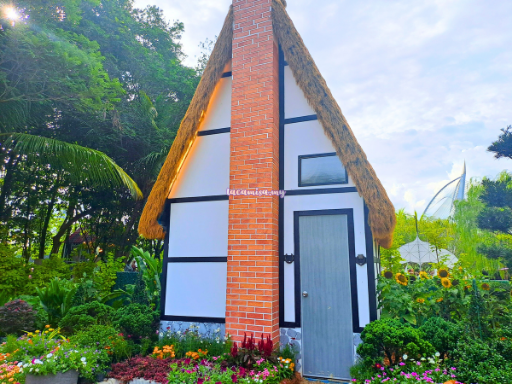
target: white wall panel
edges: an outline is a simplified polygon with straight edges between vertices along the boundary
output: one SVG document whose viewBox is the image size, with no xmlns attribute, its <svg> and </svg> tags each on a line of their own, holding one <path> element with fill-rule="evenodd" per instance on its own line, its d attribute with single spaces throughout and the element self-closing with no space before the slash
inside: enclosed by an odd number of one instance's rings
<svg viewBox="0 0 512 384">
<path fill-rule="evenodd" d="M 230 142 L 230 133 L 224 133 L 197 137 L 188 155 L 174 184 L 170 193 L 169 198 L 219 195 L 225 195 L 226 191 L 229 187 Z"/>
<path fill-rule="evenodd" d="M 293 212 L 298 211 L 342 209 L 353 209 L 354 221 L 355 255 L 360 254 L 366 255 L 365 229 L 364 220 L 364 202 L 358 193 L 344 193 L 341 194 L 305 195 L 295 196 L 286 196 L 284 204 L 284 254 L 295 253 L 294 240 L 294 216 Z M 363 327 L 370 322 L 367 266 L 356 266 L 357 283 L 358 293 L 359 319 L 359 325 Z M 285 273 L 284 289 L 285 291 L 285 315 L 286 321 L 293 321 L 294 316 L 287 312 L 288 308 L 293 308 L 289 302 L 294 296 L 289 293 L 294 290 L 293 281 L 293 275 Z"/>
<path fill-rule="evenodd" d="M 178 316 L 201 317 L 214 317 L 225 318 L 225 313 L 226 297 L 227 263 L 168 263 L 165 311 L 165 315 Z"/>
<path fill-rule="evenodd" d="M 284 263 L 284 319 L 285 322 L 294 322 L 295 320 L 295 267 L 293 263 L 292 264 Z"/>
<path fill-rule="evenodd" d="M 294 78 L 291 70 L 289 66 L 285 66 L 284 75 L 284 86 L 285 90 L 284 94 L 285 104 L 285 119 L 296 117 L 298 117 L 317 114 L 316 113 L 307 102 L 303 92 L 298 86 Z"/>
<path fill-rule="evenodd" d="M 312 189 L 325 188 L 348 187 L 354 187 L 350 177 L 347 184 L 323 185 L 319 186 L 303 187 L 298 187 L 298 156 L 303 155 L 330 153 L 336 152 L 334 147 L 331 142 L 324 133 L 323 129 L 318 121 L 309 121 L 285 125 L 284 164 L 284 187 L 286 190 L 299 189 Z"/>
<path fill-rule="evenodd" d="M 224 128 L 231 127 L 231 99 L 232 77 L 226 77 L 220 79 L 216 87 L 206 111 L 203 121 L 199 129 L 200 131 Z"/>
<path fill-rule="evenodd" d="M 179 203 L 171 204 L 170 214 L 169 245 L 168 257 L 227 257 L 228 247 L 228 213 L 229 201 L 213 201 L 201 202 Z"/>
</svg>

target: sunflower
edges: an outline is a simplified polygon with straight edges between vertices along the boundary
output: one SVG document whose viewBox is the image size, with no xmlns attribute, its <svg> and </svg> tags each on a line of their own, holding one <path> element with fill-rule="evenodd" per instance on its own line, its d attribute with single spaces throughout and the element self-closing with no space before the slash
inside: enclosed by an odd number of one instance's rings
<svg viewBox="0 0 512 384">
<path fill-rule="evenodd" d="M 422 270 L 419 274 L 420 278 L 424 279 L 428 279 L 430 278 L 427 272 L 423 271 Z"/>
<path fill-rule="evenodd" d="M 442 286 L 445 288 L 449 288 L 453 285 L 452 284 L 448 278 L 442 278 L 441 281 Z"/>
<path fill-rule="evenodd" d="M 487 283 L 483 283 L 481 286 L 482 289 L 486 291 L 489 291 L 490 289 L 490 285 Z"/>
<path fill-rule="evenodd" d="M 392 279 L 393 277 L 393 273 L 390 271 L 385 271 L 383 275 L 386 279 Z"/>
<path fill-rule="evenodd" d="M 417 279 L 415 275 L 411 275 L 408 277 L 410 282 L 412 283 L 416 281 Z"/>
<path fill-rule="evenodd" d="M 456 279 L 452 281 L 452 285 L 455 286 L 459 285 L 459 280 Z"/>
<path fill-rule="evenodd" d="M 417 298 L 416 300 L 418 303 L 423 304 L 425 301 L 425 299 L 423 298 Z"/>
<path fill-rule="evenodd" d="M 443 301 L 444 300 L 441 296 L 441 298 L 436 299 L 436 303 L 437 301 L 438 303 Z"/>
<path fill-rule="evenodd" d="M 449 276 L 449 272 L 445 269 L 439 269 L 437 273 L 440 278 L 447 278 Z"/>
<path fill-rule="evenodd" d="M 404 286 L 406 286 L 408 283 L 408 278 L 404 275 L 401 273 L 397 273 L 395 276 L 395 278 L 396 282 Z"/>
</svg>

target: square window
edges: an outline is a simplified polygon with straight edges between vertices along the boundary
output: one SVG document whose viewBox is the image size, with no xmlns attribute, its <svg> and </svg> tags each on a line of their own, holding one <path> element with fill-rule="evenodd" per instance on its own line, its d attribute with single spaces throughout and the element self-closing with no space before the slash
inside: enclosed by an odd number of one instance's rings
<svg viewBox="0 0 512 384">
<path fill-rule="evenodd" d="M 325 153 L 327 154 L 307 155 L 299 156 L 299 187 L 338 184 L 344 184 L 348 183 L 348 176 L 346 170 L 342 164 L 336 153 Z"/>
</svg>

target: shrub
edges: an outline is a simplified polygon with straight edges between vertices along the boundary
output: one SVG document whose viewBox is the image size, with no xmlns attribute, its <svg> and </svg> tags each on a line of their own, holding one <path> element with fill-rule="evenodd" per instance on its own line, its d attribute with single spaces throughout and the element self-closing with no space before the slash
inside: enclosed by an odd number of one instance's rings
<svg viewBox="0 0 512 384">
<path fill-rule="evenodd" d="M 192 325 L 184 332 L 171 332 L 170 328 L 159 336 L 161 336 L 158 342 L 158 346 L 161 347 L 168 345 L 174 345 L 175 354 L 177 358 L 181 358 L 185 357 L 187 352 L 192 351 L 196 351 L 199 349 L 208 350 L 210 356 L 219 356 L 229 352 L 232 344 L 230 340 L 223 340 L 220 327 L 206 332 L 206 334 L 200 334 L 198 331 L 199 326 Z"/>
<path fill-rule="evenodd" d="M 36 313 L 35 323 L 33 329 L 41 329 L 45 327 L 45 325 L 49 323 L 48 316 L 47 312 L 46 312 L 41 304 L 40 300 L 38 296 L 22 295 L 17 298 L 26 302 L 33 308 Z"/>
<path fill-rule="evenodd" d="M 54 326 L 58 324 L 61 319 L 65 316 L 72 306 L 72 301 L 76 291 L 76 286 L 72 282 L 65 280 L 61 280 L 58 278 L 54 278 L 49 284 L 42 289 L 36 288 L 37 295 L 44 309 L 48 314 L 49 323 Z"/>
<path fill-rule="evenodd" d="M 158 314 L 146 306 L 134 303 L 119 309 L 114 316 L 114 326 L 119 329 L 136 343 L 140 343 L 140 339 L 146 338 L 155 339 L 156 335 Z"/>
<path fill-rule="evenodd" d="M 512 362 L 500 354 L 499 350 L 501 346 L 497 345 L 502 341 L 491 340 L 483 341 L 478 338 L 472 337 L 466 337 L 458 341 L 457 347 L 453 350 L 452 355 L 453 364 L 458 367 L 458 378 L 461 382 L 485 384 L 493 384 L 497 383 L 504 384 L 512 384 L 512 379 L 510 373 L 512 370 Z"/>
<path fill-rule="evenodd" d="M 4 244 L 0 243 L 0 292 L 5 295 L 13 297 L 25 293 L 25 288 L 29 280 L 29 270 L 24 259 L 20 257 L 16 257 L 13 250 Z"/>
<path fill-rule="evenodd" d="M 37 313 L 27 302 L 17 299 L 5 304 L 1 309 L 0 307 L 0 332 L 7 334 L 20 334 L 24 331 L 33 331 Z"/>
<path fill-rule="evenodd" d="M 119 333 L 116 329 L 110 326 L 102 325 L 93 325 L 79 332 L 70 338 L 70 343 L 83 348 L 92 348 L 98 350 L 105 350 L 107 359 L 102 359 L 103 370 L 109 367 L 109 364 L 113 361 L 120 361 L 131 356 L 131 351 L 126 340 Z"/>
<path fill-rule="evenodd" d="M 460 327 L 455 324 L 438 317 L 432 317 L 426 321 L 424 325 L 419 328 L 425 335 L 425 340 L 432 344 L 436 351 L 440 353 L 444 360 L 449 354 L 449 352 L 455 348 L 461 335 Z"/>
<path fill-rule="evenodd" d="M 116 259 L 112 253 L 109 253 L 107 257 L 107 262 L 98 262 L 98 270 L 94 273 L 93 278 L 95 284 L 99 292 L 99 296 L 105 296 L 109 294 L 116 281 L 116 272 L 123 271 L 125 263 L 120 259 Z"/>
<path fill-rule="evenodd" d="M 382 363 L 386 357 L 391 365 L 396 365 L 404 354 L 416 359 L 421 356 L 432 356 L 435 352 L 433 347 L 428 341 L 424 340 L 424 334 L 419 330 L 403 324 L 395 319 L 381 319 L 368 324 L 361 333 L 361 338 L 363 343 L 358 346 L 357 352 L 367 367 L 373 366 L 377 363 Z"/>
<path fill-rule="evenodd" d="M 68 334 L 85 329 L 87 327 L 93 325 L 110 325 L 115 312 L 110 306 L 94 301 L 93 302 L 73 307 L 69 311 L 66 316 L 63 317 L 59 324 L 63 331 Z"/>
</svg>

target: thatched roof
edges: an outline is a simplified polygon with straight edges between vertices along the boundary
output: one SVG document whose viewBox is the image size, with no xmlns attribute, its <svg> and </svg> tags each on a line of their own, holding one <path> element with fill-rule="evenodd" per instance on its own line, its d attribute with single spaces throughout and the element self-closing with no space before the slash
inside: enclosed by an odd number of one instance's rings
<svg viewBox="0 0 512 384">
<path fill-rule="evenodd" d="M 396 222 L 394 208 L 376 174 L 365 155 L 340 109 L 285 9 L 284 0 L 273 0 L 273 30 L 298 85 L 304 93 L 307 100 L 316 113 L 325 133 L 334 145 L 337 153 L 360 194 L 369 208 L 369 222 L 374 239 L 385 248 L 391 247 L 393 233 Z M 233 14 L 231 7 L 230 10 L 195 95 L 192 101 L 156 183 L 149 197 L 139 225 L 139 233 L 148 238 L 164 238 L 164 231 L 157 222 L 180 166 L 187 153 L 189 148 L 195 137 L 202 117 L 225 65 L 231 58 Z"/>
</svg>

